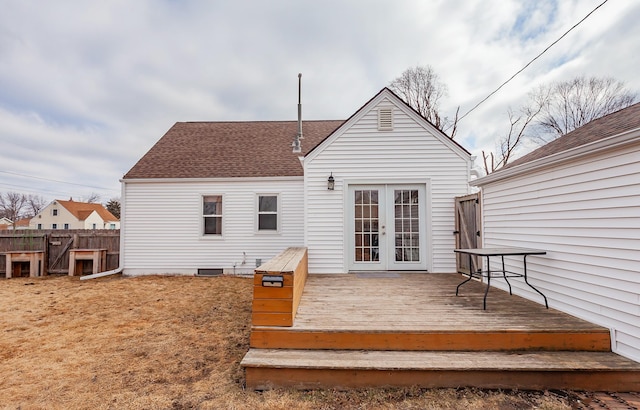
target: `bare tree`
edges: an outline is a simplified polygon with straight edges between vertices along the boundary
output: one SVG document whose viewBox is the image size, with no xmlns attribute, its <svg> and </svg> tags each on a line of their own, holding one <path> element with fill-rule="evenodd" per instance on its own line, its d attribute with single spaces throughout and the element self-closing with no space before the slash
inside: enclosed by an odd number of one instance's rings
<svg viewBox="0 0 640 410">
<path fill-rule="evenodd" d="M 23 212 L 26 202 L 26 195 L 14 192 L 8 192 L 0 195 L 0 216 L 4 216 L 14 222 L 14 223 L 22 217 Z"/>
<path fill-rule="evenodd" d="M 488 174 L 508 164 L 513 157 L 524 152 L 523 145 L 527 140 L 543 145 L 593 120 L 633 104 L 638 95 L 625 89 L 624 83 L 611 78 L 577 77 L 571 80 L 540 86 L 529 93 L 527 103 L 515 113 L 509 108 L 509 128 L 505 136 L 497 142 L 495 154 L 482 152 L 485 172 Z"/>
<path fill-rule="evenodd" d="M 570 80 L 539 87 L 533 94 L 549 96 L 535 125 L 535 138 L 539 143 L 544 144 L 588 123 L 593 120 L 634 104 L 638 96 L 637 93 L 629 91 L 622 82 L 610 77 L 592 77 L 588 78 L 581 76 Z"/>
<path fill-rule="evenodd" d="M 96 203 L 100 202 L 100 195 L 94 192 L 92 192 L 84 202 L 91 203 Z"/>
<path fill-rule="evenodd" d="M 549 98 L 548 94 L 541 91 L 534 93 L 529 93 L 529 103 L 522 107 L 515 113 L 510 107 L 507 112 L 509 119 L 509 128 L 505 135 L 497 143 L 497 148 L 495 153 L 486 154 L 484 150 L 482 152 L 484 164 L 484 170 L 488 174 L 508 164 L 510 159 L 521 149 L 524 142 L 529 138 L 528 131 L 529 127 L 538 116 Z"/>
<path fill-rule="evenodd" d="M 112 198 L 105 204 L 105 208 L 109 211 L 115 216 L 119 219 L 120 219 L 121 211 L 121 206 L 120 199 L 118 198 Z"/>
<path fill-rule="evenodd" d="M 443 131 L 451 127 L 452 131 L 449 137 L 454 138 L 457 127 L 457 112 L 453 121 L 451 121 L 440 113 L 439 102 L 441 98 L 447 95 L 448 91 L 447 86 L 439 80 L 439 77 L 430 65 L 413 67 L 406 70 L 389 84 L 389 88 L 405 101 L 409 105 L 440 130 Z"/>
<path fill-rule="evenodd" d="M 25 204 L 27 216 L 32 217 L 36 215 L 47 205 L 47 201 L 42 196 L 38 195 L 28 195 L 26 198 L 26 204 Z"/>
</svg>

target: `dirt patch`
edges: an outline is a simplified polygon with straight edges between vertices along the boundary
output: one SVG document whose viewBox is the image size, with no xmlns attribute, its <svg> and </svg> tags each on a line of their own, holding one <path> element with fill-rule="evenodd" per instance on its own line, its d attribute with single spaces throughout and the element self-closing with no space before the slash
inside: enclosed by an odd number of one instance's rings
<svg viewBox="0 0 640 410">
<path fill-rule="evenodd" d="M 0 282 L 0 407 L 10 409 L 243 409 L 487 409 L 570 409 L 573 395 L 550 392 L 511 392 L 464 389 L 370 389 L 343 392 L 330 390 L 302 391 L 276 390 L 263 393 L 244 390 L 244 375 L 239 363 L 248 349 L 252 280 L 235 277 L 156 277 L 122 278 L 117 276 L 82 282 L 77 277 L 16 278 Z"/>
</svg>

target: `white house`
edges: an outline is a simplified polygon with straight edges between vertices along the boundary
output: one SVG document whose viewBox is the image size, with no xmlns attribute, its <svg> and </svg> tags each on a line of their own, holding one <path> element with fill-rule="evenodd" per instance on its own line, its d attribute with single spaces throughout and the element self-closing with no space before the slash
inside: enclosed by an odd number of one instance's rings
<svg viewBox="0 0 640 410">
<path fill-rule="evenodd" d="M 56 200 L 53 201 L 41 210 L 29 221 L 29 229 L 120 229 L 120 221 L 101 204 L 80 202 L 69 200 Z"/>
<path fill-rule="evenodd" d="M 640 103 L 593 121 L 521 158 L 503 169 L 473 182 L 482 191 L 484 246 L 519 246 L 547 250 L 547 256 L 532 259 L 529 264 L 530 281 L 548 296 L 550 306 L 611 329 L 613 351 L 640 362 Z M 514 293 L 539 302 L 539 297 L 528 288 L 513 280 Z"/>
<path fill-rule="evenodd" d="M 342 273 L 351 271 L 402 270 L 437 272 L 455 271 L 454 243 L 454 197 L 469 193 L 470 154 L 427 121 L 385 87 L 346 121 L 302 121 L 301 153 L 292 152 L 292 144 L 298 133 L 298 123 L 294 121 L 252 122 L 177 122 L 122 179 L 122 197 L 121 266 L 128 275 L 172 273 L 177 274 L 195 274 L 204 269 L 230 273 L 249 273 L 260 263 L 290 246 L 308 246 L 310 273 Z"/>
</svg>

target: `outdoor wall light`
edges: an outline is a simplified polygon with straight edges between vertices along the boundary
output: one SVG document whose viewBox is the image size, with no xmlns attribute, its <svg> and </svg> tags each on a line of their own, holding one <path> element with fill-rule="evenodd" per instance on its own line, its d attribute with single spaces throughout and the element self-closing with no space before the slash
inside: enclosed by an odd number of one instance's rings
<svg viewBox="0 0 640 410">
<path fill-rule="evenodd" d="M 335 180 L 331 172 L 331 174 L 328 178 L 327 184 L 328 190 L 334 190 L 335 186 Z"/>
<path fill-rule="evenodd" d="M 262 278 L 262 286 L 265 287 L 271 287 L 282 288 L 284 283 L 283 276 L 277 275 L 264 275 Z"/>
</svg>

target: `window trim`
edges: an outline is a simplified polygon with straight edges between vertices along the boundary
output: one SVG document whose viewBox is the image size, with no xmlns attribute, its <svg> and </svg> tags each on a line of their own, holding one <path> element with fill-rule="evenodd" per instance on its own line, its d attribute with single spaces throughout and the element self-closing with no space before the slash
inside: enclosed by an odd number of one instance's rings
<svg viewBox="0 0 640 410">
<path fill-rule="evenodd" d="M 259 234 L 276 234 L 280 233 L 281 229 L 281 218 L 282 220 L 280 193 L 256 193 L 255 198 L 255 232 Z M 276 212 L 261 212 L 259 206 L 261 197 L 276 197 Z M 259 219 L 261 214 L 268 215 L 276 215 L 276 229 L 259 229 Z"/>
<path fill-rule="evenodd" d="M 226 207 L 225 202 L 225 196 L 220 193 L 210 193 L 208 194 L 202 194 L 200 197 L 200 236 L 203 238 L 222 238 L 224 234 L 225 230 L 225 211 Z M 204 199 L 207 197 L 211 197 L 213 196 L 219 196 L 222 207 L 222 211 L 220 214 L 212 215 L 204 215 Z M 214 218 L 216 217 L 221 218 L 221 233 L 217 234 L 205 233 L 205 218 Z"/>
</svg>

